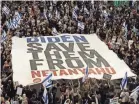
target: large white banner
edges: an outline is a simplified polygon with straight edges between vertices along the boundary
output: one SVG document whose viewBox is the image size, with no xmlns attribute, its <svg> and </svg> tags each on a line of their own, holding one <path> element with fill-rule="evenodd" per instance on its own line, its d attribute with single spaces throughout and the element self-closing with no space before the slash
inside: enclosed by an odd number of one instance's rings
<svg viewBox="0 0 139 104">
<path fill-rule="evenodd" d="M 48 36 L 40 37 L 29 37 L 23 38 L 13 37 L 12 40 L 13 44 L 12 45 L 12 64 L 14 73 L 13 76 L 14 81 L 20 81 L 18 82 L 24 85 L 30 84 L 37 83 L 41 82 L 51 71 L 53 74 L 53 80 L 58 79 L 75 79 L 80 78 L 84 76 L 84 71 L 87 66 L 89 67 L 89 77 L 93 78 L 102 79 L 104 73 L 112 75 L 112 79 L 116 79 L 123 78 L 126 72 L 128 73 L 128 77 L 135 76 L 130 70 L 130 68 L 125 64 L 123 60 L 120 60 L 116 54 L 112 51 L 108 49 L 104 42 L 103 42 L 94 34 L 89 35 L 85 35 L 73 34 L 74 35 L 66 34 L 62 34 L 57 36 L 52 36 L 46 37 Z"/>
</svg>

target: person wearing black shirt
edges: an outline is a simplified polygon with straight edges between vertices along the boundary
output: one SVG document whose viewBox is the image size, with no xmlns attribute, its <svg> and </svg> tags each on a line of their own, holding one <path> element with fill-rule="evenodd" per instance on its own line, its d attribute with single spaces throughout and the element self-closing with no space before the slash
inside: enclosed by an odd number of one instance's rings
<svg viewBox="0 0 139 104">
<path fill-rule="evenodd" d="M 83 103 L 81 104 L 91 104 L 91 101 L 89 97 L 88 98 L 88 94 L 87 91 L 84 95 L 84 97 L 82 97 L 82 101 Z"/>
<path fill-rule="evenodd" d="M 44 9 L 45 8 L 41 5 L 39 6 L 40 12 L 40 16 L 43 17 Z"/>
</svg>

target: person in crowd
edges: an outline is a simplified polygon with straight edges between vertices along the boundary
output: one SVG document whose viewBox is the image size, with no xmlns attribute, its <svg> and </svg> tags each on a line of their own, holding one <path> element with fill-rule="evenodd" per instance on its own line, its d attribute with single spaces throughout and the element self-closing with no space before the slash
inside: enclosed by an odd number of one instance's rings
<svg viewBox="0 0 139 104">
<path fill-rule="evenodd" d="M 121 99 L 121 104 L 128 104 L 129 102 L 129 93 L 127 89 L 124 89 L 121 93 L 120 95 Z"/>
</svg>

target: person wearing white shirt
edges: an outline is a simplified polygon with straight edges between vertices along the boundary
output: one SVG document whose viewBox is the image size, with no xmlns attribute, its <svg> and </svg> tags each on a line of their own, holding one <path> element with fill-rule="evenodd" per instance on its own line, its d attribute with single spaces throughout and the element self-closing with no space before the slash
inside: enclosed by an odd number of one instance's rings
<svg viewBox="0 0 139 104">
<path fill-rule="evenodd" d="M 120 95 L 121 99 L 121 104 L 128 104 L 129 102 L 129 91 L 128 93 L 127 89 L 124 89 L 121 93 Z"/>
</svg>

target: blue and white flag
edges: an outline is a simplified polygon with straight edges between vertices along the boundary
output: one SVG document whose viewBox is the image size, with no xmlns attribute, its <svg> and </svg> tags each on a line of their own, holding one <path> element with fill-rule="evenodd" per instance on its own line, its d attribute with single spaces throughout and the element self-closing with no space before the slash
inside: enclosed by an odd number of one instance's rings
<svg viewBox="0 0 139 104">
<path fill-rule="evenodd" d="M 20 16 L 19 12 L 15 12 L 15 15 L 13 19 L 12 24 L 14 27 L 15 28 L 17 28 L 20 23 L 21 18 L 21 14 Z"/>
<path fill-rule="evenodd" d="M 73 10 L 72 14 L 72 18 L 75 18 L 77 20 L 78 15 L 77 14 L 77 10 L 79 9 L 76 5 L 75 8 Z"/>
<path fill-rule="evenodd" d="M 84 26 L 85 27 L 83 22 L 78 21 L 78 27 L 80 30 L 84 30 Z"/>
<path fill-rule="evenodd" d="M 6 15 L 8 16 L 10 12 L 10 9 L 6 6 L 5 5 L 2 9 L 2 12 Z"/>
<path fill-rule="evenodd" d="M 6 32 L 4 30 L 1 36 L 1 41 L 0 42 L 2 43 L 6 40 L 7 36 Z"/>
<path fill-rule="evenodd" d="M 44 104 L 48 104 L 49 100 L 48 102 L 48 94 L 46 88 L 44 87 L 43 97 L 42 98 L 44 102 Z"/>
<path fill-rule="evenodd" d="M 46 88 L 52 87 L 52 73 L 50 73 L 42 82 L 43 86 Z"/>
<path fill-rule="evenodd" d="M 135 103 L 137 102 L 137 100 L 139 93 L 139 86 L 138 86 L 133 90 L 132 91 L 131 95 L 130 93 L 130 98 L 133 98 Z"/>
<path fill-rule="evenodd" d="M 17 25 L 20 25 L 21 15 L 17 12 L 16 11 L 13 19 L 14 20 L 9 19 L 11 20 L 7 21 L 7 23 L 6 23 L 8 27 L 8 29 L 15 29 L 19 26 Z"/>
<path fill-rule="evenodd" d="M 127 87 L 127 73 L 126 71 L 124 78 L 122 80 L 120 85 L 121 89 L 122 91 L 122 89 L 126 89 Z"/>
<path fill-rule="evenodd" d="M 133 92 L 138 92 L 139 94 L 139 86 L 138 86 L 133 90 L 131 91 Z"/>
<path fill-rule="evenodd" d="M 82 82 L 85 82 L 86 78 L 87 80 L 88 74 L 88 65 L 85 70 L 85 75 L 82 80 Z"/>
</svg>

